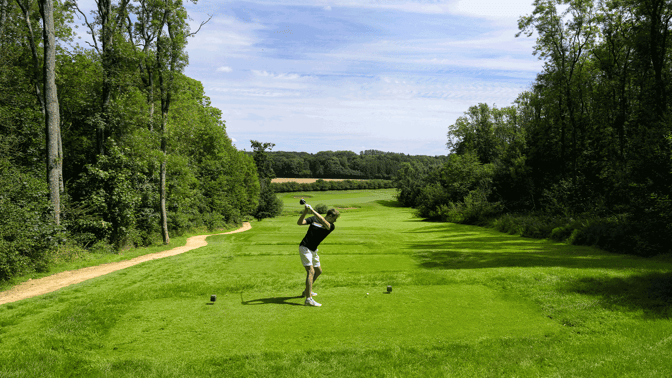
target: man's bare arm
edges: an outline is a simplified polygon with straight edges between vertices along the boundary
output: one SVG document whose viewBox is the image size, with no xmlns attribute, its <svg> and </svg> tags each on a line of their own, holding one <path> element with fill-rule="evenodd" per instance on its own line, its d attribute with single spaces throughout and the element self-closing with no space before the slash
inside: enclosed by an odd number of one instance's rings
<svg viewBox="0 0 672 378">
<path fill-rule="evenodd" d="M 311 205 L 306 205 L 306 209 L 309 211 L 310 211 L 317 217 L 319 222 L 324 226 L 325 226 L 327 230 L 331 230 L 331 224 L 323 217 L 311 207 L 309 206 Z"/>
<path fill-rule="evenodd" d="M 304 208 L 304 210 L 297 222 L 297 225 L 304 225 L 308 224 L 304 219 L 308 212 L 308 208 Z"/>
</svg>

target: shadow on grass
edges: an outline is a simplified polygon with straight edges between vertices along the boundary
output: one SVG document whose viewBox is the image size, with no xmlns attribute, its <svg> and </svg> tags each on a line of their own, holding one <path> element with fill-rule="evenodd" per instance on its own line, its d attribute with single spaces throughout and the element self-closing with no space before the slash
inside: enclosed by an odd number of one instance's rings
<svg viewBox="0 0 672 378">
<path fill-rule="evenodd" d="M 241 304 L 246 305 L 255 305 L 274 304 L 287 305 L 302 306 L 304 303 L 288 302 L 292 299 L 304 298 L 303 296 L 281 297 L 273 297 L 256 299 L 244 301 L 241 293 Z"/>
<path fill-rule="evenodd" d="M 672 273 L 651 272 L 646 274 L 636 275 L 628 277 L 586 277 L 568 282 L 560 289 L 568 292 L 577 293 L 598 298 L 600 306 L 609 309 L 618 310 L 624 308 L 630 310 L 644 310 L 644 317 L 653 319 L 660 318 L 672 318 Z"/>
<path fill-rule="evenodd" d="M 396 200 L 377 200 L 375 202 L 385 207 L 390 207 L 397 208 L 406 207 Z"/>
<path fill-rule="evenodd" d="M 555 267 L 578 268 L 607 268 L 620 269 L 638 267 L 650 268 L 655 266 L 655 262 L 633 256 L 613 254 L 589 247 L 569 245 L 546 240 L 522 238 L 497 232 L 493 230 L 449 224 L 420 228 L 412 233 L 422 234 L 415 243 L 410 243 L 406 246 L 414 255 L 420 267 L 431 269 L 474 269 L 508 267 Z M 437 237 L 427 238 L 433 232 Z"/>
<path fill-rule="evenodd" d="M 441 269 L 448 270 L 514 267 L 518 268 L 535 267 L 588 269 L 641 270 L 624 277 L 585 277 L 568 279 L 559 287 L 560 291 L 596 297 L 597 305 L 607 309 L 643 311 L 646 318 L 672 318 L 672 273 L 663 270 L 670 266 L 669 262 L 658 259 L 616 254 L 589 247 L 569 245 L 546 240 L 522 238 L 486 229 L 471 228 L 464 226 L 447 224 L 443 226 L 424 227 L 414 232 L 418 234 L 417 241 L 407 245 L 420 267 L 428 269 Z M 427 234 L 435 231 L 434 237 Z"/>
</svg>

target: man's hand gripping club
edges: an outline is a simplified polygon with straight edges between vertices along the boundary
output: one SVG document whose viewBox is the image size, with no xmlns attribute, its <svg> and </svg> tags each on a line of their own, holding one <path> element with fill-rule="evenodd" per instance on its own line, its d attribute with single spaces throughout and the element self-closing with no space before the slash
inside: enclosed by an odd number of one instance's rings
<svg viewBox="0 0 672 378">
<path fill-rule="evenodd" d="M 300 225 L 304 225 L 308 223 L 304 219 L 306 215 L 312 212 L 313 215 L 317 217 L 318 221 L 328 230 L 332 229 L 331 228 L 331 225 L 325 218 L 312 208 L 312 206 L 308 204 L 303 201 L 305 204 L 304 210 L 300 218 L 298 219 L 297 224 Z"/>
</svg>

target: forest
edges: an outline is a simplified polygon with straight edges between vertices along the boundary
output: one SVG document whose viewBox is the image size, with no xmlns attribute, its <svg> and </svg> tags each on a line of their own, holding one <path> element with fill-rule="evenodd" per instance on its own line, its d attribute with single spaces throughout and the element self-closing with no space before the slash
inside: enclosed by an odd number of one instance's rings
<svg viewBox="0 0 672 378">
<path fill-rule="evenodd" d="M 64 247 L 116 251 L 128 247 L 170 242 L 170 236 L 193 230 L 217 229 L 238 224 L 255 212 L 259 202 L 260 182 L 253 157 L 236 149 L 227 134 L 220 110 L 212 107 L 201 83 L 182 74 L 189 60 L 185 50 L 188 40 L 199 30 L 190 30 L 186 10 L 180 0 L 156 1 L 100 0 L 93 16 L 82 13 L 75 3 L 46 0 L 0 0 L 0 164 L 0 281 L 18 274 L 46 269 L 52 256 Z M 73 20 L 75 15 L 84 21 L 91 38 L 84 47 L 74 43 Z"/>
<path fill-rule="evenodd" d="M 429 167 L 441 165 L 447 161 L 447 156 L 443 155 L 438 156 L 408 155 L 402 153 L 386 152 L 375 150 L 366 150 L 357 154 L 351 151 L 321 151 L 317 153 L 274 151 L 268 153 L 272 161 L 272 169 L 277 177 L 290 178 L 324 178 L 347 179 L 377 179 L 390 180 L 394 178 L 402 163 L 413 163 Z"/>
<path fill-rule="evenodd" d="M 519 38 L 536 37 L 534 52 L 543 62 L 543 69 L 527 91 L 521 92 L 513 105 L 501 108 L 482 103 L 472 106 L 448 128 L 447 145 L 451 153 L 447 163 L 432 170 L 420 164 L 403 163 L 395 180 L 401 203 L 417 208 L 421 216 L 444 221 L 489 225 L 506 232 L 600 247 L 609 251 L 647 256 L 672 252 L 672 120 L 670 116 L 672 81 L 672 40 L 671 36 L 672 2 L 659 0 L 534 0 L 534 12 L 519 19 Z"/>
</svg>

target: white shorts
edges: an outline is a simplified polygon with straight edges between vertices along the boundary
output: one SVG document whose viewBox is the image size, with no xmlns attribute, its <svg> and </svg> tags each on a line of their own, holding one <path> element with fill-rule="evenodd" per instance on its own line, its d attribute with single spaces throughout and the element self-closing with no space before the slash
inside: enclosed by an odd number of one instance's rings
<svg viewBox="0 0 672 378">
<path fill-rule="evenodd" d="M 320 267 L 320 262 L 319 257 L 317 253 L 318 250 L 312 251 L 308 248 L 304 246 L 300 245 L 299 248 L 300 255 L 303 266 L 309 266 Z"/>
</svg>

